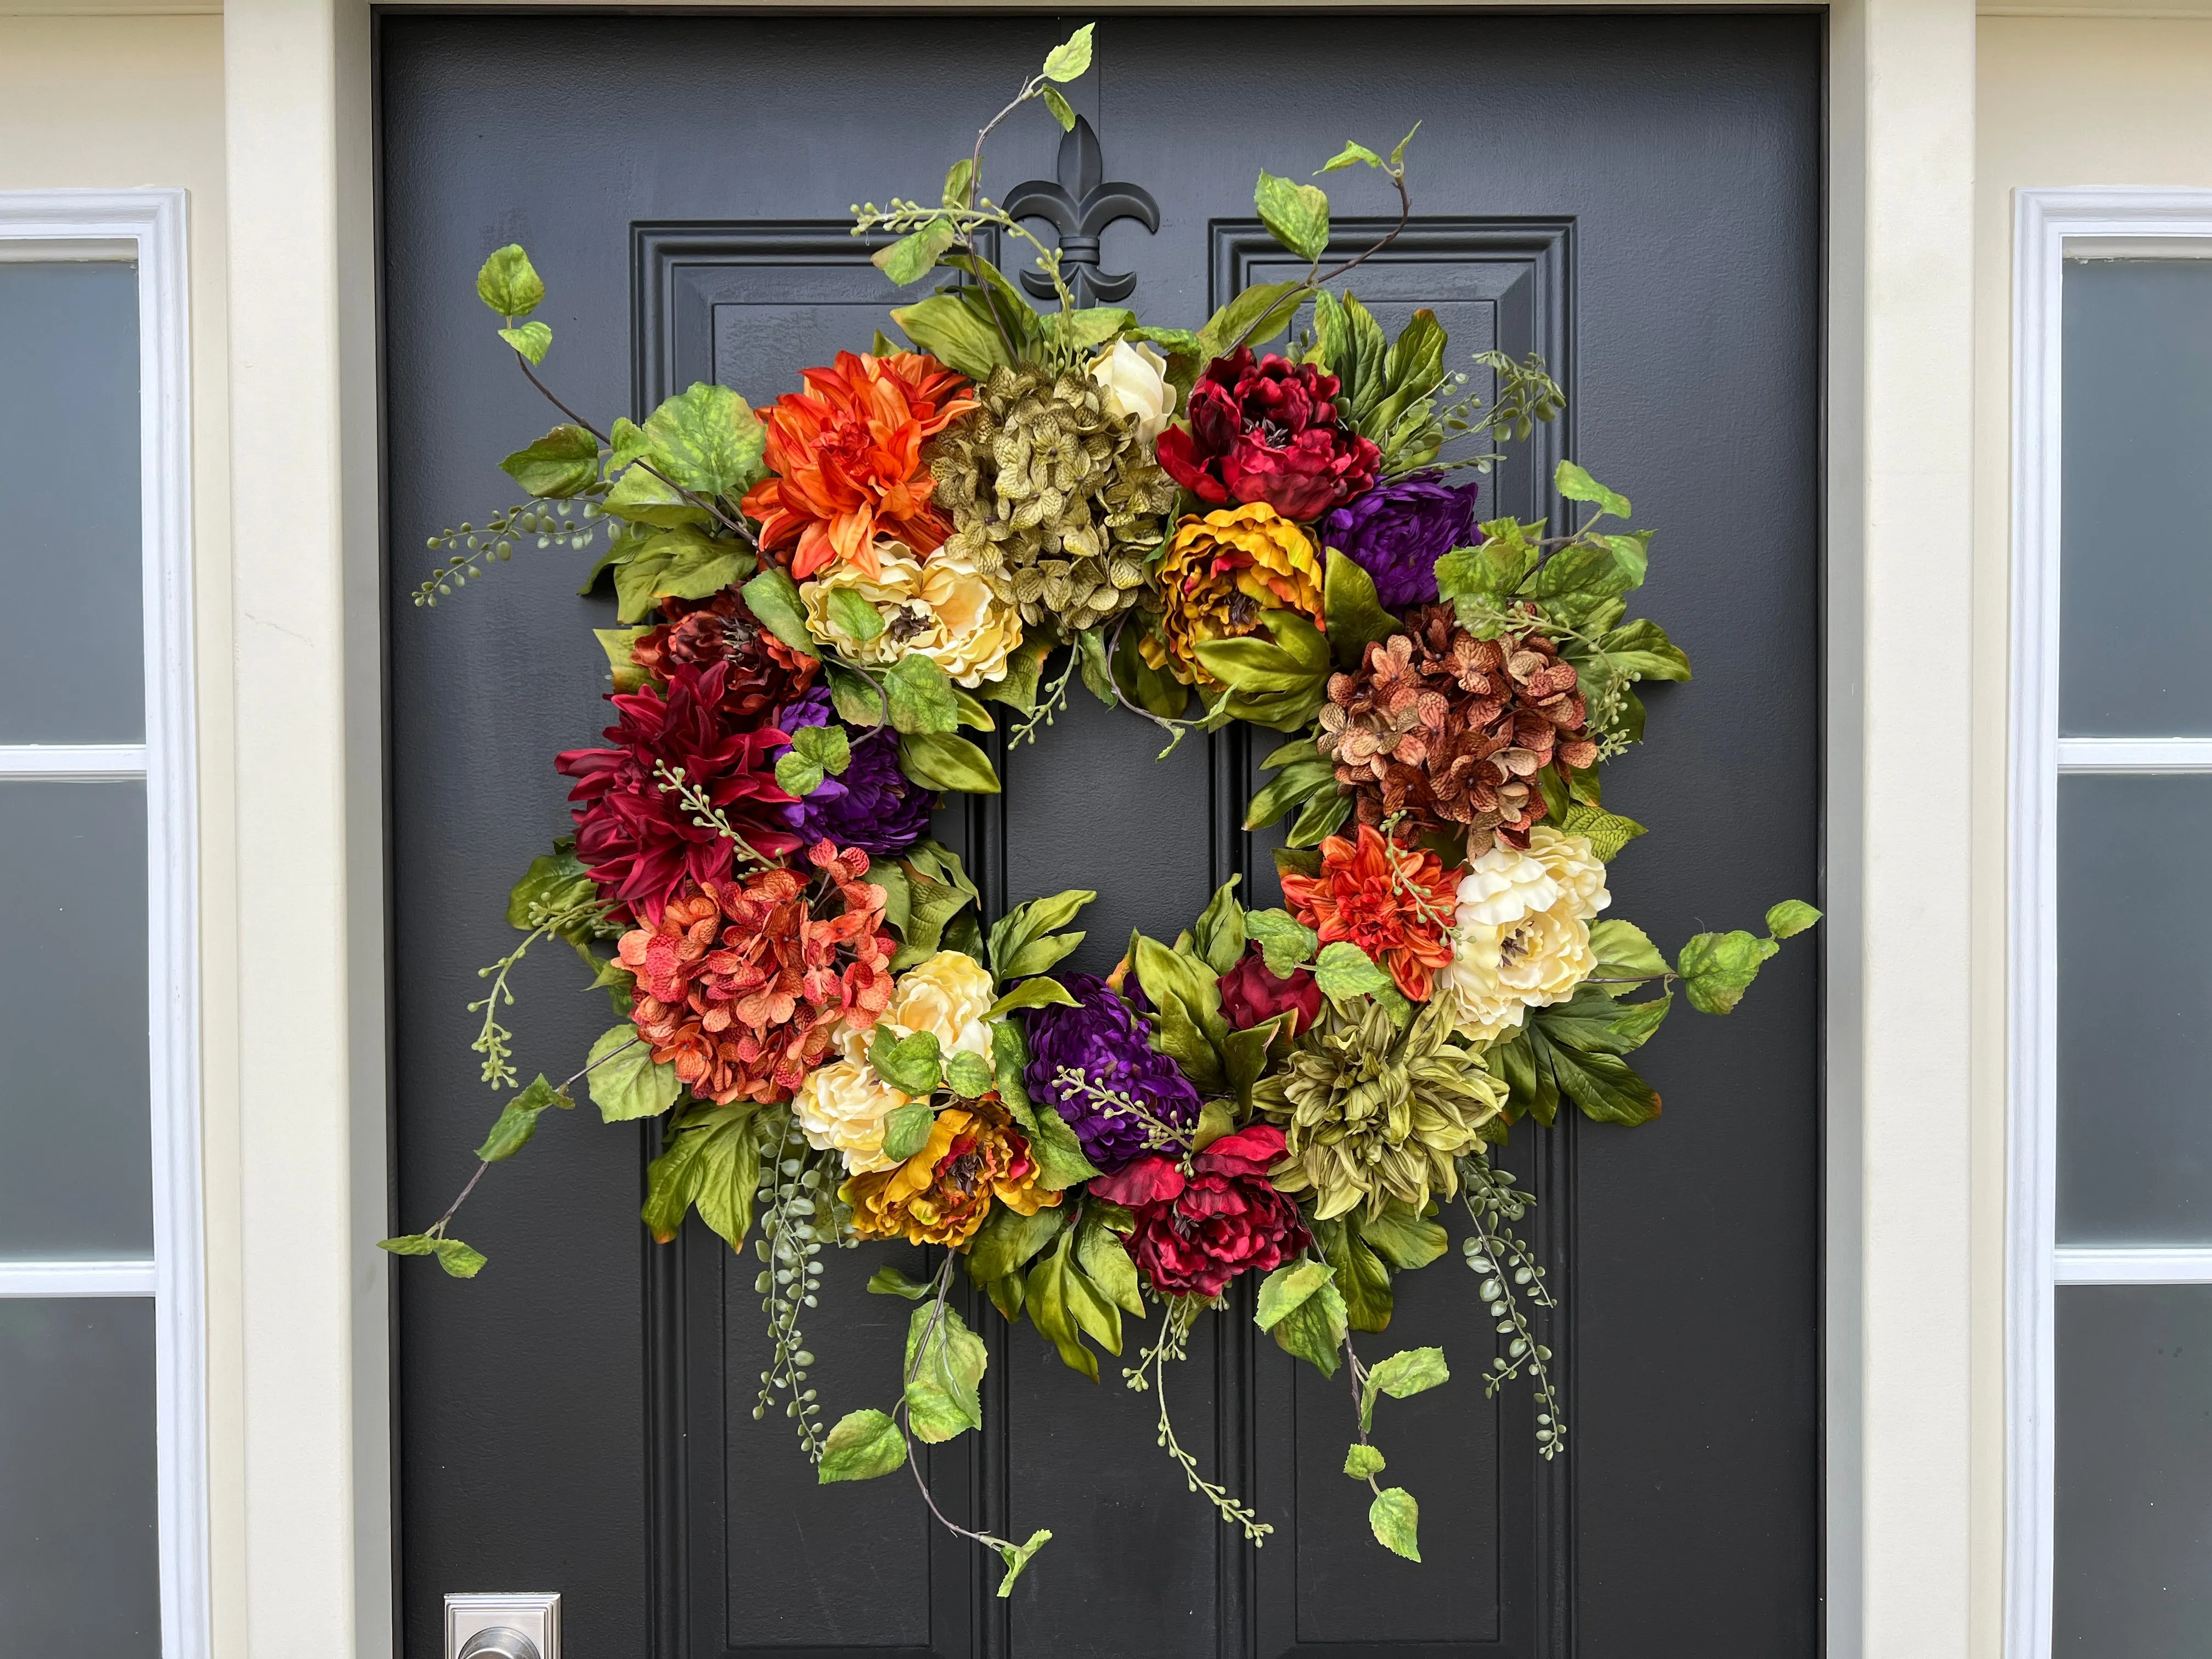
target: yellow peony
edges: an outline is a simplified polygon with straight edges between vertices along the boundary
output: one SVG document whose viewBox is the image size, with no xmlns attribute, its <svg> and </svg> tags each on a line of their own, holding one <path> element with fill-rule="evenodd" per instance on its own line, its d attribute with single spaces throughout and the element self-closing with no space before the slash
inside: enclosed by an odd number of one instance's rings
<svg viewBox="0 0 2212 1659">
<path fill-rule="evenodd" d="M 999 596 L 970 559 L 946 549 L 923 564 L 903 543 L 882 539 L 874 545 L 878 574 L 872 577 L 856 564 L 840 562 L 799 586 L 810 631 L 849 660 L 886 667 L 910 652 L 936 662 L 954 682 L 970 689 L 1003 678 L 1009 656 L 1023 641 L 1022 623 L 1015 606 Z M 885 625 L 872 638 L 862 640 L 843 628 L 830 608 L 830 595 L 841 590 L 854 592 L 872 607 Z"/>
<path fill-rule="evenodd" d="M 1609 902 L 1603 864 L 1593 856 L 1588 839 L 1539 825 L 1526 853 L 1499 844 L 1475 860 L 1457 890 L 1454 960 L 1435 975 L 1437 995 L 1451 997 L 1460 1032 L 1480 1041 L 1490 1041 L 1522 1024 L 1526 1009 L 1565 1001 L 1595 968 L 1588 922 Z"/>
<path fill-rule="evenodd" d="M 908 1103 L 909 1097 L 890 1086 L 862 1059 L 850 1058 L 823 1064 L 808 1073 L 793 1102 L 794 1115 L 809 1144 L 817 1149 L 841 1151 L 848 1171 L 855 1175 L 892 1169 L 896 1163 L 883 1153 L 884 1121 L 890 1113 Z"/>
<path fill-rule="evenodd" d="M 936 1036 L 943 1058 L 963 1050 L 989 1059 L 992 1053 L 991 1034 L 984 1017 L 995 999 L 991 976 L 973 957 L 959 951 L 940 951 L 897 977 L 890 1002 L 880 1018 L 898 1038 L 925 1030 Z"/>
<path fill-rule="evenodd" d="M 1139 644 L 1149 666 L 1169 669 L 1180 681 L 1208 689 L 1218 684 L 1196 659 L 1198 644 L 1261 632 L 1259 619 L 1267 611 L 1288 609 L 1323 624 L 1322 555 L 1304 530 L 1264 503 L 1251 503 L 1186 517 L 1178 523 L 1158 570 L 1164 611 L 1164 644 L 1147 635 Z"/>
<path fill-rule="evenodd" d="M 840 1188 L 840 1197 L 852 1207 L 852 1229 L 860 1237 L 903 1238 L 915 1243 L 963 1248 L 981 1226 L 995 1200 L 1025 1216 L 1060 1203 L 1061 1193 L 1036 1188 L 1037 1167 L 1027 1142 L 995 1101 L 987 1100 L 939 1111 L 926 1145 L 901 1166 L 851 1177 Z"/>
</svg>

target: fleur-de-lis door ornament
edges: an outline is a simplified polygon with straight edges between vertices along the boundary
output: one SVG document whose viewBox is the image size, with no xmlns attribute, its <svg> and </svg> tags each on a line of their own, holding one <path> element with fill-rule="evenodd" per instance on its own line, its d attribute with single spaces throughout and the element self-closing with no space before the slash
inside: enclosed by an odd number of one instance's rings
<svg viewBox="0 0 2212 1659">
<path fill-rule="evenodd" d="M 1060 142 L 1056 167 L 1057 181 L 1033 180 L 1018 185 L 1004 202 L 1005 209 L 1012 218 L 1043 218 L 1058 231 L 1063 277 L 1079 307 L 1120 301 L 1131 293 L 1138 281 L 1135 273 L 1105 274 L 1101 271 L 1100 237 L 1106 225 L 1133 218 L 1157 234 L 1161 219 L 1158 206 L 1148 191 L 1127 182 L 1103 182 L 1103 161 L 1098 140 L 1087 118 L 1079 116 Z M 1024 289 L 1039 299 L 1054 298 L 1054 286 L 1043 271 L 1026 270 L 1020 274 Z"/>
</svg>

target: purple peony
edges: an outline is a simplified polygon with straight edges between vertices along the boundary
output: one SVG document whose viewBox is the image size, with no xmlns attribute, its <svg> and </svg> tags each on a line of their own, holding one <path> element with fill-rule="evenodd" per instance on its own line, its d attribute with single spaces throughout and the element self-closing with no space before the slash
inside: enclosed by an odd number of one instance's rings
<svg viewBox="0 0 2212 1659">
<path fill-rule="evenodd" d="M 789 823 L 810 843 L 826 836 L 841 848 L 858 848 L 874 856 L 898 854 L 912 847 L 927 834 L 932 803 L 931 793 L 911 781 L 897 766 L 897 737 L 886 726 L 850 732 L 850 760 L 842 775 L 828 775 L 814 791 L 785 811 Z M 827 688 L 816 687 L 786 706 L 776 714 L 777 727 L 786 733 L 831 723 L 833 705 Z"/>
<path fill-rule="evenodd" d="M 1150 1047 L 1150 1027 L 1101 978 L 1078 973 L 1059 977 L 1079 1006 L 1050 1005 L 1024 1011 L 1030 1057 L 1024 1080 L 1034 1102 L 1052 1106 L 1073 1127 L 1086 1156 L 1103 1174 L 1115 1172 L 1138 1158 L 1159 1149 L 1145 1119 L 1181 1130 L 1195 1124 L 1201 1107 L 1196 1091 L 1170 1058 Z M 1082 1072 L 1086 1088 L 1062 1088 L 1059 1073 L 1070 1068 Z"/>
<path fill-rule="evenodd" d="M 1449 485 L 1439 474 L 1429 471 L 1386 481 L 1328 514 L 1319 526 L 1322 543 L 1346 554 L 1371 575 L 1382 605 L 1394 611 L 1439 599 L 1434 565 L 1442 556 L 1476 540 L 1474 526 L 1479 483 Z"/>
</svg>

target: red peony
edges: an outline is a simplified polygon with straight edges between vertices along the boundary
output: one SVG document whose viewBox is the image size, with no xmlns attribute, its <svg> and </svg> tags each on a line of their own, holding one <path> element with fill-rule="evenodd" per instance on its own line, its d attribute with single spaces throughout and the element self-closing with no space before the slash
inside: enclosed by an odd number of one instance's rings
<svg viewBox="0 0 2212 1659">
<path fill-rule="evenodd" d="M 793 650 L 755 620 L 738 590 L 732 586 L 700 601 L 663 597 L 657 602 L 665 621 L 639 636 L 631 646 L 632 660 L 652 678 L 665 683 L 676 667 L 688 664 L 703 670 L 719 662 L 728 664 L 721 701 L 721 713 L 733 723 L 769 716 L 811 686 L 821 665 L 815 657 Z"/>
<path fill-rule="evenodd" d="M 893 938 L 884 927 L 884 890 L 863 879 L 870 860 L 858 849 L 839 851 L 825 839 L 811 848 L 809 859 L 826 877 L 842 908 L 828 915 L 829 895 L 810 901 L 803 876 L 787 867 L 692 886 L 669 899 L 653 927 L 632 930 L 618 941 L 619 959 L 636 977 L 633 1023 L 657 1061 L 671 1064 L 694 1096 L 725 1104 L 741 1098 L 771 1103 L 789 1099 L 808 1071 L 823 1061 L 840 1029 L 870 1030 L 890 998 Z"/>
<path fill-rule="evenodd" d="M 1287 1011 L 1293 1016 L 1288 1030 L 1291 1036 L 1312 1024 L 1320 1016 L 1323 995 L 1312 973 L 1304 968 L 1295 969 L 1288 978 L 1279 978 L 1266 965 L 1260 947 L 1249 945 L 1243 959 L 1218 981 L 1223 1012 L 1234 1030 L 1248 1030 Z"/>
<path fill-rule="evenodd" d="M 1231 1280 L 1249 1269 L 1273 1270 L 1307 1247 L 1311 1239 L 1292 1200 L 1272 1185 L 1267 1171 L 1284 1158 L 1287 1145 L 1281 1129 L 1259 1123 L 1215 1141 L 1191 1158 L 1188 1174 L 1175 1161 L 1157 1155 L 1137 1159 L 1115 1174 L 1092 1179 L 1089 1192 L 1132 1210 L 1137 1224 L 1128 1243 L 1133 1258 L 1156 1291 L 1164 1296 L 1219 1297 Z"/>
<path fill-rule="evenodd" d="M 1381 461 L 1377 446 L 1340 421 L 1334 401 L 1341 382 L 1310 364 L 1296 363 L 1272 354 L 1256 362 L 1249 348 L 1241 346 L 1233 356 L 1210 362 L 1189 393 L 1188 428 L 1170 427 L 1157 442 L 1158 461 L 1172 477 L 1210 505 L 1264 502 L 1287 518 L 1310 522 L 1372 487 Z"/>
<path fill-rule="evenodd" d="M 555 759 L 557 771 L 579 781 L 570 793 L 577 830 L 577 854 L 610 898 L 629 904 L 635 915 L 651 926 L 688 880 L 704 885 L 729 878 L 737 850 L 719 830 L 694 823 L 695 811 L 664 785 L 658 767 L 682 772 L 757 853 L 779 858 L 801 844 L 784 811 L 795 800 L 774 781 L 773 757 L 790 739 L 774 726 L 734 730 L 721 713 L 728 662 L 673 667 L 666 684 L 609 697 L 621 718 L 603 734 L 613 747 L 564 751 Z"/>
</svg>

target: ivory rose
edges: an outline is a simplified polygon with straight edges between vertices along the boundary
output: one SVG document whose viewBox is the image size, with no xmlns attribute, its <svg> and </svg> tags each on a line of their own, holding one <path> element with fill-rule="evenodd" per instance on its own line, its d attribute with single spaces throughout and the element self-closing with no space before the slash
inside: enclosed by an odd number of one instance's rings
<svg viewBox="0 0 2212 1659">
<path fill-rule="evenodd" d="M 1177 394 L 1166 377 L 1166 360 L 1148 345 L 1121 339 L 1091 361 L 1089 371 L 1091 380 L 1102 388 L 1103 400 L 1108 412 L 1138 422 L 1137 436 L 1147 449 L 1151 448 L 1174 416 Z"/>
<path fill-rule="evenodd" d="M 847 1059 L 820 1065 L 809 1073 L 793 1100 L 792 1109 L 809 1144 L 817 1149 L 841 1151 L 848 1173 L 860 1174 L 892 1169 L 896 1162 L 883 1153 L 884 1121 L 890 1113 L 908 1103 L 908 1097 L 890 1085 L 864 1060 Z"/>
<path fill-rule="evenodd" d="M 947 1058 L 962 1050 L 988 1059 L 992 1052 L 991 1033 L 984 1018 L 994 999 L 991 976 L 975 959 L 961 951 L 939 951 L 896 978 L 890 1002 L 881 1017 L 897 1037 L 927 1030 L 937 1037 L 941 1055 Z"/>
</svg>

